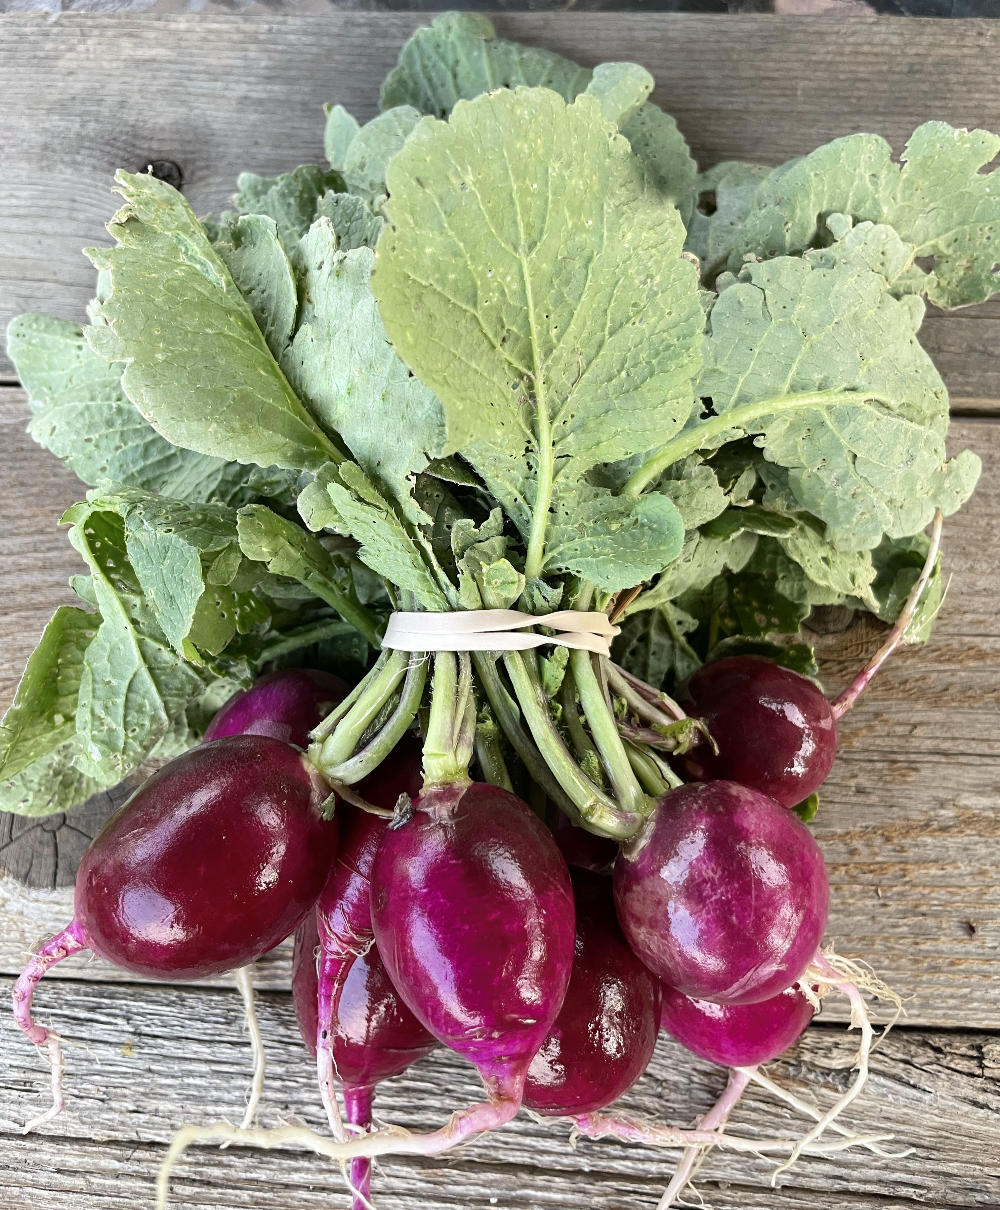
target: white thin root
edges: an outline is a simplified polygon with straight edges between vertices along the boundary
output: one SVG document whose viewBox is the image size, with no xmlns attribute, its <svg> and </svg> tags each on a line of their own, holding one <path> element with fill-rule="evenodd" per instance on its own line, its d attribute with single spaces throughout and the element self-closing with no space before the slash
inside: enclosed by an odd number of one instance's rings
<svg viewBox="0 0 1000 1210">
<path fill-rule="evenodd" d="M 752 1081 L 756 1083 L 799 1112 L 817 1122 L 823 1117 L 822 1111 L 798 1097 L 787 1089 L 779 1085 L 758 1068 L 742 1068 L 737 1070 L 748 1072 Z M 901 1151 L 889 1151 L 874 1143 L 862 1141 L 862 1137 L 836 1121 L 831 1121 L 827 1128 L 859 1145 L 863 1146 L 883 1158 L 903 1158 L 913 1153 L 914 1148 L 907 1148 Z"/>
<path fill-rule="evenodd" d="M 741 1069 L 731 1069 L 726 1089 L 709 1111 L 699 1121 L 699 1129 L 716 1129 L 722 1132 L 729 1117 L 750 1081 L 754 1068 Z M 667 1210 L 676 1203 L 685 1188 L 689 1185 L 708 1152 L 699 1146 L 689 1146 L 685 1150 L 669 1184 L 657 1206 L 657 1210 Z"/>
<path fill-rule="evenodd" d="M 866 1084 L 869 1073 L 869 1059 L 875 1038 L 869 1011 L 861 992 L 865 991 L 879 1000 L 894 1004 L 895 1011 L 892 1019 L 883 1031 L 883 1037 L 893 1025 L 902 1011 L 902 1001 L 898 994 L 884 984 L 870 969 L 832 952 L 818 951 L 810 966 L 801 979 L 803 983 L 817 986 L 820 999 L 832 989 L 846 996 L 851 1006 L 850 1029 L 859 1029 L 861 1037 L 855 1063 L 857 1074 L 850 1086 L 827 1111 L 816 1117 L 814 1126 L 802 1137 L 787 1159 L 772 1172 L 772 1186 L 776 1183 L 777 1176 L 791 1166 L 805 1150 L 815 1145 L 821 1136 L 860 1094 Z"/>
<path fill-rule="evenodd" d="M 253 964 L 237 969 L 235 973 L 236 984 L 243 1000 L 245 1021 L 245 1025 L 250 1037 L 253 1061 L 253 1075 L 247 1104 L 241 1125 L 244 1130 L 253 1126 L 262 1096 L 266 1070 L 266 1057 L 255 1005 L 255 994 L 252 980 Z"/>
<path fill-rule="evenodd" d="M 169 1177 L 180 1156 L 193 1144 L 237 1144 L 269 1150 L 285 1145 L 311 1151 L 338 1162 L 359 1157 L 374 1158 L 385 1155 L 438 1155 L 448 1148 L 437 1145 L 447 1130 L 431 1135 L 414 1134 L 402 1127 L 382 1126 L 376 1131 L 345 1142 L 337 1142 L 306 1127 L 288 1126 L 278 1129 L 243 1129 L 224 1121 L 204 1126 L 186 1124 L 176 1132 L 158 1174 L 156 1210 L 169 1210 Z M 660 1138 L 661 1145 L 682 1146 L 694 1142 L 704 1147 L 718 1146 L 740 1152 L 761 1155 L 790 1150 L 798 1145 L 794 1139 L 744 1139 L 711 1131 L 666 1130 L 660 1127 L 661 1133 L 672 1135 L 672 1141 Z M 840 1152 L 856 1144 L 854 1139 L 810 1143 L 807 1149 L 809 1154 L 824 1155 Z M 858 1142 L 885 1142 L 891 1135 L 860 1136 Z M 453 1126 L 463 1115 L 455 1114 L 451 1120 Z"/>
<path fill-rule="evenodd" d="M 65 1062 L 60 1037 L 54 1030 L 49 1030 L 45 1045 L 48 1052 L 48 1062 L 50 1069 L 50 1083 L 52 1102 L 51 1107 L 19 1128 L 21 1134 L 26 1135 L 59 1115 L 65 1107 L 63 1088 L 63 1081 L 65 1069 Z"/>
</svg>

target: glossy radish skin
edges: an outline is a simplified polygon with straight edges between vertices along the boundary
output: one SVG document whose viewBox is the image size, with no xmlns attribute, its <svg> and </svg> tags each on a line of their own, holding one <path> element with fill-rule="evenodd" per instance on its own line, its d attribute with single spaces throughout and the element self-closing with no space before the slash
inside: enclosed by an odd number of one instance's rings
<svg viewBox="0 0 1000 1210">
<path fill-rule="evenodd" d="M 232 735 L 253 734 L 279 739 L 303 749 L 309 746 L 309 734 L 351 690 L 345 681 L 327 672 L 309 669 L 295 669 L 266 675 L 256 680 L 250 688 L 235 695 L 216 714 L 206 730 L 204 738 L 206 742 Z"/>
<path fill-rule="evenodd" d="M 375 945 L 371 945 L 352 962 L 339 988 L 334 1007 L 332 1026 L 329 1030 L 337 1074 L 345 1085 L 368 1087 L 400 1073 L 413 1062 L 430 1052 L 437 1044 L 402 1001 L 391 982 Z M 319 983 L 316 958 L 319 941 L 316 914 L 311 912 L 296 932 L 293 965 L 293 994 L 298 1022 L 305 1043 L 314 1056 L 317 1050 L 318 1004 Z"/>
<path fill-rule="evenodd" d="M 551 1115 L 572 1115 L 592 1112 L 609 1105 L 633 1085 L 646 1068 L 654 1050 L 659 1024 L 660 983 L 628 947 L 616 918 L 610 880 L 580 867 L 571 871 L 576 907 L 576 948 L 570 984 L 563 1006 L 550 1032 L 529 1065 L 523 1104 L 538 1112 Z"/>
<path fill-rule="evenodd" d="M 595 835 L 571 823 L 568 818 L 560 813 L 555 835 L 556 842 L 569 866 L 585 869 L 600 873 L 609 872 L 619 852 L 618 843 L 612 839 Z"/>
<path fill-rule="evenodd" d="M 287 937 L 314 905 L 328 875 L 337 847 L 337 823 L 322 819 L 320 809 L 330 791 L 296 748 L 268 736 L 233 736 L 202 745 L 178 757 L 153 774 L 103 828 L 83 858 L 76 881 L 76 917 L 92 949 L 121 968 L 146 977 L 197 979 L 248 964 Z"/>
<path fill-rule="evenodd" d="M 372 916 L 377 944 L 391 979 L 410 1008 L 434 1036 L 478 1067 L 491 1098 L 518 1103 L 529 1063 L 548 1034 L 561 1007 L 569 984 L 574 948 L 574 903 L 568 868 L 549 831 L 522 800 L 497 786 L 476 783 L 428 790 L 415 802 L 413 818 L 386 834 L 376 856 L 372 878 Z"/>
<path fill-rule="evenodd" d="M 614 871 L 616 910 L 627 940 L 643 962 L 667 984 L 692 997 L 728 1004 L 749 1004 L 766 1000 L 792 985 L 806 970 L 822 938 L 828 912 L 829 888 L 823 857 L 810 831 L 794 814 L 760 792 L 728 781 L 686 785 L 665 794 L 635 840 L 623 849 Z"/>
<path fill-rule="evenodd" d="M 300 1025 L 310 1049 L 316 1057 L 320 1091 L 333 1128 L 338 1130 L 335 1084 L 342 1086 L 348 1123 L 367 1130 L 371 1125 L 371 1110 L 375 1084 L 402 1071 L 437 1044 L 405 1005 L 390 980 L 375 945 L 371 919 L 370 880 L 375 854 L 388 826 L 388 820 L 345 805 L 340 809 L 341 839 L 338 855 L 317 906 L 297 933 L 293 971 L 293 991 Z M 401 794 L 418 794 L 421 780 L 421 748 L 414 737 L 405 737 L 382 764 L 356 787 L 363 798 L 374 806 L 392 810 Z M 371 1186 L 371 1161 L 356 1157 L 350 1167 L 354 1210 L 364 1210 Z"/>
<path fill-rule="evenodd" d="M 791 670 L 758 656 L 734 656 L 706 663 L 691 677 L 683 704 L 690 715 L 704 719 L 720 751 L 716 756 L 705 741 L 696 745 L 679 761 L 686 779 L 696 781 L 731 780 L 766 793 L 786 807 L 796 806 L 818 788 L 830 772 L 837 750 L 837 727 L 830 703 L 813 682 Z"/>
<path fill-rule="evenodd" d="M 659 1026 L 695 1055 L 725 1067 L 750 1067 L 771 1061 L 784 1052 L 805 1030 L 813 1016 L 814 1008 L 798 987 L 792 987 L 766 1000 L 754 1004 L 724 1005 L 692 998 L 664 985 Z"/>
</svg>

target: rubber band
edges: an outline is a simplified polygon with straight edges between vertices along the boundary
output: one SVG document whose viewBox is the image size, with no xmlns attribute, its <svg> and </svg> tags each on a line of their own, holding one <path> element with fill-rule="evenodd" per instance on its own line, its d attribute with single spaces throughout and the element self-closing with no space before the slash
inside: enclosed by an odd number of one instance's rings
<svg viewBox="0 0 1000 1210">
<path fill-rule="evenodd" d="M 452 612 L 396 612 L 391 615 L 381 647 L 413 652 L 446 651 L 499 651 L 524 650 L 552 644 L 569 648 L 587 650 L 607 657 L 610 653 L 610 641 L 621 632 L 604 613 L 566 610 L 542 615 L 530 615 L 506 608 Z M 543 626 L 557 632 L 551 635 L 523 631 L 524 627 Z"/>
</svg>

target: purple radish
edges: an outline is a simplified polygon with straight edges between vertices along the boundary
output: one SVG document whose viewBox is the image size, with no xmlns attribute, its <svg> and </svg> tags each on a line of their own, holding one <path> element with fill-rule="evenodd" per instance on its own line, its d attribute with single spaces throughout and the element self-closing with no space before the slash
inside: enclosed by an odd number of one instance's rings
<svg viewBox="0 0 1000 1210">
<path fill-rule="evenodd" d="M 837 752 L 837 726 L 832 706 L 813 681 L 760 656 L 734 656 L 706 663 L 692 676 L 682 702 L 691 715 L 703 719 L 718 748 L 718 755 L 707 742 L 698 743 L 678 761 L 685 777 L 689 781 L 708 782 L 721 779 L 733 781 L 765 793 L 787 808 L 802 802 L 827 778 Z"/>
<path fill-rule="evenodd" d="M 31 1020 L 31 1003 L 35 985 L 55 962 L 86 947 L 132 974 L 154 979 L 196 979 L 247 965 L 292 933 L 316 901 L 337 851 L 337 822 L 324 820 L 320 808 L 330 792 L 299 750 L 278 740 L 261 736 L 236 736 L 203 745 L 178 756 L 152 775 L 104 826 L 84 856 L 77 873 L 74 922 L 35 953 L 14 986 L 14 1017 L 31 1042 L 49 1045 L 53 1063 L 53 1116 L 62 1106 L 58 1037 Z"/>
<path fill-rule="evenodd" d="M 804 1031 L 812 1018 L 814 1007 L 798 987 L 792 987 L 765 1001 L 743 1005 L 723 1005 L 688 997 L 670 987 L 662 986 L 661 1027 L 695 1055 L 731 1068 L 726 1088 L 716 1103 L 700 1121 L 699 1129 L 722 1129 L 751 1079 L 759 1079 L 756 1068 L 783 1053 Z M 685 1151 L 661 1200 L 660 1206 L 669 1207 L 690 1181 L 702 1152 L 701 1148 L 689 1147 Z"/>
<path fill-rule="evenodd" d="M 824 861 L 814 837 L 796 815 L 759 791 L 726 780 L 682 786 L 664 795 L 636 838 L 623 848 L 614 873 L 616 910 L 627 940 L 644 963 L 668 985 L 691 997 L 727 1004 L 750 1004 L 771 998 L 796 982 L 816 955 L 828 915 L 829 887 Z"/>
<path fill-rule="evenodd" d="M 489 1100 L 454 1116 L 449 1126 L 421 1140 L 421 1152 L 429 1155 L 511 1119 L 519 1108 L 530 1062 L 549 1033 L 562 1006 L 570 978 L 575 940 L 573 893 L 567 866 L 551 835 L 531 809 L 515 795 L 487 783 L 428 787 L 414 804 L 412 818 L 386 833 L 376 855 L 372 876 L 372 918 L 378 947 L 391 980 L 416 1016 L 435 1037 L 478 1067 Z"/>
<path fill-rule="evenodd" d="M 205 742 L 237 734 L 257 734 L 279 739 L 303 749 L 309 746 L 309 733 L 350 693 L 350 687 L 338 677 L 320 670 L 294 669 L 266 675 L 256 680 L 250 688 L 235 695 L 216 713 L 205 733 Z"/>
<path fill-rule="evenodd" d="M 660 1027 L 695 1055 L 725 1067 L 753 1067 L 773 1060 L 785 1051 L 806 1029 L 815 1011 L 814 1007 L 798 987 L 792 987 L 767 1000 L 751 1004 L 721 1004 L 689 997 L 663 984 Z"/>
<path fill-rule="evenodd" d="M 580 868 L 571 871 L 576 907 L 576 949 L 569 988 L 563 1006 L 549 1034 L 529 1064 L 523 1103 L 537 1112 L 555 1116 L 585 1114 L 606 1107 L 631 1087 L 645 1070 L 655 1048 L 659 1018 L 660 984 L 629 948 L 616 919 L 610 880 Z"/>
<path fill-rule="evenodd" d="M 568 865 L 600 873 L 608 872 L 616 859 L 619 851 L 618 843 L 612 839 L 595 835 L 573 824 L 565 815 L 560 812 L 555 833 L 556 842 L 566 860 Z"/>
<path fill-rule="evenodd" d="M 341 828 L 338 855 L 317 905 L 319 961 L 312 964 L 312 1018 L 314 1026 L 309 1044 L 316 1057 L 319 1087 L 333 1130 L 341 1131 L 334 1084 L 343 1086 L 348 1122 L 369 1129 L 374 1083 L 400 1072 L 436 1044 L 395 992 L 375 947 L 370 904 L 370 879 L 375 853 L 389 824 L 387 819 L 345 806 L 340 809 Z M 402 794 L 418 796 L 422 780 L 420 743 L 407 735 L 375 771 L 355 787 L 361 797 L 376 807 L 392 810 Z M 370 1189 L 370 1161 L 361 1157 L 352 1160 L 351 1183 L 359 1210 Z M 358 1049 L 367 1046 L 367 1059 Z"/>
<path fill-rule="evenodd" d="M 330 1010 L 320 1043 L 331 1053 L 333 1070 L 343 1087 L 347 1122 L 366 1129 L 370 1128 L 374 1085 L 401 1072 L 436 1047 L 436 1043 L 406 1006 L 393 987 L 372 939 L 366 948 L 351 961 L 338 979 L 334 996 L 325 997 Z M 293 994 L 300 1030 L 308 1048 L 316 1056 L 319 1031 L 319 980 L 316 957 L 320 944 L 316 913 L 309 914 L 296 933 L 293 966 Z M 350 1179 L 356 1210 L 361 1210 L 370 1195 L 370 1159 L 356 1156 L 351 1162 Z M 321 963 L 328 958 L 321 952 Z"/>
</svg>

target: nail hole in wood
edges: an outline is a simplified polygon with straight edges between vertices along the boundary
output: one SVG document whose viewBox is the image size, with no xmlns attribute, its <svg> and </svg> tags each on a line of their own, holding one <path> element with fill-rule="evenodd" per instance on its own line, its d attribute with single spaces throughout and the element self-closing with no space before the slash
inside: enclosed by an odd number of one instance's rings
<svg viewBox="0 0 1000 1210">
<path fill-rule="evenodd" d="M 175 161 L 164 159 L 157 159 L 148 162 L 145 170 L 151 175 L 167 183 L 177 190 L 182 188 L 184 178 L 182 169 Z"/>
</svg>

